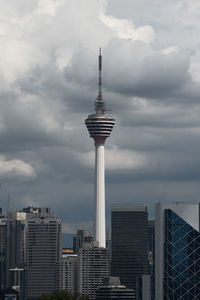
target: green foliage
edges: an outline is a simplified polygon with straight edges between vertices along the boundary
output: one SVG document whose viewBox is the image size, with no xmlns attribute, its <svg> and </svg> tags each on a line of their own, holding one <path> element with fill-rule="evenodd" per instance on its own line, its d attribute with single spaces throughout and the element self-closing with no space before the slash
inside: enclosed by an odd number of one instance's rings
<svg viewBox="0 0 200 300">
<path fill-rule="evenodd" d="M 47 295 L 41 295 L 39 298 L 39 300 L 89 300 L 89 296 L 81 295 L 74 295 L 71 293 L 67 291 L 63 290 L 57 290 L 52 293 L 53 294 Z"/>
</svg>

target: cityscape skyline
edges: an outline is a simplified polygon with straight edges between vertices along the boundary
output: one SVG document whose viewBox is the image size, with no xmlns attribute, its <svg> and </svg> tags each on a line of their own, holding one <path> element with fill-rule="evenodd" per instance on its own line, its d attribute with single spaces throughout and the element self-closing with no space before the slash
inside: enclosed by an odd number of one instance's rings
<svg viewBox="0 0 200 300">
<path fill-rule="evenodd" d="M 0 53 L 4 58 L 1 63 L 0 106 L 0 136 L 1 140 L 0 155 L 0 205 L 6 213 L 10 194 L 10 209 L 13 210 L 28 206 L 41 207 L 52 207 L 63 220 L 63 231 L 71 233 L 80 228 L 92 227 L 93 206 L 94 156 L 84 123 L 85 117 L 91 109 L 96 94 L 97 70 L 96 58 L 99 45 L 104 49 L 103 91 L 108 111 L 112 108 L 112 114 L 117 121 L 116 127 L 112 134 L 112 141 L 107 141 L 106 164 L 107 168 L 106 211 L 109 219 L 111 203 L 131 203 L 136 202 L 148 204 L 150 217 L 153 218 L 153 207 L 156 202 L 187 201 L 198 201 L 200 172 L 199 147 L 200 110 L 199 99 L 200 62 L 199 41 L 195 38 L 199 30 L 198 1 L 175 2 L 171 1 L 158 6 L 158 2 L 121 0 L 94 1 L 88 0 L 82 5 L 76 0 L 69 5 L 61 0 L 43 2 L 38 0 L 32 0 L 27 3 L 21 1 L 16 4 L 12 1 L 1 5 L 2 32 Z"/>
<path fill-rule="evenodd" d="M 20 296 L 25 299 L 36 300 L 41 293 L 51 293 L 56 285 L 61 289 L 71 290 L 86 295 L 90 295 L 90 299 L 94 299 L 96 289 L 102 285 L 105 277 L 109 277 L 111 268 L 111 275 L 114 281 L 120 277 L 122 285 L 133 289 L 136 299 L 155 300 L 167 299 L 172 297 L 184 299 L 192 297 L 198 299 L 200 294 L 199 279 L 199 254 L 200 243 L 199 224 L 200 204 L 192 203 L 175 202 L 173 203 L 157 203 L 155 207 L 155 223 L 148 222 L 148 212 L 146 204 L 135 204 L 130 205 L 122 203 L 112 206 L 112 228 L 111 243 L 107 240 L 109 248 L 98 247 L 98 242 L 93 241 L 84 230 L 78 230 L 73 249 L 62 249 L 61 240 L 61 230 L 62 222 L 60 218 L 56 216 L 50 208 L 24 208 L 20 211 L 0 217 L 0 233 L 1 259 L 0 263 L 1 279 L 1 287 L 12 285 L 14 290 L 20 290 Z M 106 290 L 102 290 L 103 296 L 109 286 L 105 284 Z"/>
</svg>

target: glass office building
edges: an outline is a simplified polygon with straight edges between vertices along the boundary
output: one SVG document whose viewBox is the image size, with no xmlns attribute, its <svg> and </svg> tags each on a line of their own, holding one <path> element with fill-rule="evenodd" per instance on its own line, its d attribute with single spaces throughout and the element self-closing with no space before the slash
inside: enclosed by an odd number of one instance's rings
<svg viewBox="0 0 200 300">
<path fill-rule="evenodd" d="M 164 262 L 164 299 L 185 300 L 196 299 L 200 299 L 200 233 L 197 231 L 187 223 L 170 209 L 166 209 L 165 212 L 165 233 L 164 256 L 166 258 Z"/>
<path fill-rule="evenodd" d="M 111 256 L 111 272 L 112 276 L 116 276 L 120 277 L 121 283 L 131 289 L 136 289 L 136 278 L 149 273 L 148 252 L 148 213 L 146 205 L 138 204 L 117 204 L 112 206 L 111 226 L 112 238 L 111 244 L 112 249 Z"/>
<path fill-rule="evenodd" d="M 194 300 L 200 299 L 200 248 L 199 215 L 199 204 L 194 204 L 177 203 L 173 204 L 165 205 L 158 204 L 156 210 L 156 274 L 156 300 Z"/>
</svg>

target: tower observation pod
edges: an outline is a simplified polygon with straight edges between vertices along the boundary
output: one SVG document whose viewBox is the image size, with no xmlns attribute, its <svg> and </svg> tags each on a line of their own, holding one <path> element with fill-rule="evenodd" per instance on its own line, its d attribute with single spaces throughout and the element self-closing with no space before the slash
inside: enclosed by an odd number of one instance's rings
<svg viewBox="0 0 200 300">
<path fill-rule="evenodd" d="M 89 115 L 85 122 L 90 135 L 90 137 L 94 139 L 95 147 L 95 178 L 94 201 L 94 241 L 98 242 L 99 247 L 106 247 L 106 240 L 105 217 L 105 175 L 104 152 L 104 146 L 106 138 L 110 136 L 112 130 L 115 123 L 115 120 L 109 115 L 105 114 L 105 105 L 102 96 L 102 80 L 101 76 L 102 68 L 102 62 L 101 47 L 100 50 L 98 59 L 99 65 L 99 86 L 98 95 L 95 102 L 95 107 L 96 113 Z"/>
</svg>

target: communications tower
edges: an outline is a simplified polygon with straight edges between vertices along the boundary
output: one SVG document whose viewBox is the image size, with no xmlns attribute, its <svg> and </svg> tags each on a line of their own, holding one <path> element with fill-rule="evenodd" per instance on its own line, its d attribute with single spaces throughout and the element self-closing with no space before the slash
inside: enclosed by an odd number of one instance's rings
<svg viewBox="0 0 200 300">
<path fill-rule="evenodd" d="M 98 95 L 95 101 L 95 107 L 96 113 L 89 115 L 85 122 L 90 135 L 94 139 L 95 149 L 95 174 L 94 209 L 94 240 L 98 242 L 99 247 L 106 247 L 105 226 L 105 175 L 104 152 L 104 146 L 106 138 L 110 136 L 112 130 L 115 123 L 115 120 L 109 115 L 105 114 L 105 104 L 102 97 L 102 60 L 101 49 L 100 47 L 99 58 L 98 56 L 99 68 Z"/>
</svg>

